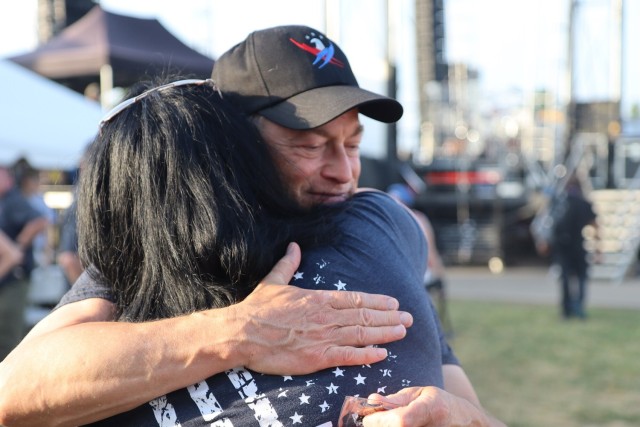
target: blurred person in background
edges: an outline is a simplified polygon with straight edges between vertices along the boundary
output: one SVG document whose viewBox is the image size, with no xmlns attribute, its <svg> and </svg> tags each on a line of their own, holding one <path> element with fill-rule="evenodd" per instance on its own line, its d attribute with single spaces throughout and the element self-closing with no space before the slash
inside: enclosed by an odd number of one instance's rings
<svg viewBox="0 0 640 427">
<path fill-rule="evenodd" d="M 51 228 L 55 221 L 55 212 L 45 202 L 41 189 L 41 183 L 40 172 L 32 167 L 25 159 L 21 159 L 13 167 L 18 187 L 24 196 L 37 211 L 48 220 L 49 226 L 35 237 L 32 244 L 32 249 L 35 263 L 35 267 L 42 267 L 50 264 L 53 250 L 50 243 Z"/>
<path fill-rule="evenodd" d="M 585 197 L 581 183 L 578 177 L 574 174 L 567 182 L 564 192 L 556 203 L 562 204 L 559 209 L 561 212 L 555 220 L 551 248 L 552 259 L 560 268 L 561 297 L 560 302 L 561 314 L 564 319 L 575 317 L 582 319 L 586 319 L 585 303 L 586 299 L 588 275 L 588 265 L 587 252 L 584 245 L 585 241 L 583 230 L 587 225 L 593 226 L 596 230 L 595 236 L 598 237 L 596 216 L 591 203 Z"/>
<path fill-rule="evenodd" d="M 21 263 L 22 259 L 22 253 L 16 244 L 10 240 L 8 236 L 3 232 L 0 231 L 0 277 L 4 276 Z"/>
<path fill-rule="evenodd" d="M 19 265 L 6 272 L 0 279 L 0 360 L 4 359 L 22 339 L 24 332 L 24 314 L 30 282 L 30 275 L 34 265 L 32 243 L 36 236 L 46 230 L 49 223 L 47 219 L 32 206 L 15 184 L 15 180 L 12 172 L 8 167 L 0 166 L 0 229 L 18 248 L 22 253 L 22 259 Z"/>
<path fill-rule="evenodd" d="M 80 276 L 84 270 L 78 254 L 77 216 L 77 208 L 75 200 L 67 209 L 64 216 L 60 231 L 60 240 L 58 248 L 58 252 L 56 260 L 63 272 L 68 285 L 69 286 L 73 285 Z"/>
</svg>

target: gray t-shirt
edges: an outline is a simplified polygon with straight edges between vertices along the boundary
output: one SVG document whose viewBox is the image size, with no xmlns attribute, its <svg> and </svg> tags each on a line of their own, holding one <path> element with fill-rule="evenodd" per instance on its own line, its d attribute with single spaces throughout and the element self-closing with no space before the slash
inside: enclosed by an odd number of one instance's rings
<svg viewBox="0 0 640 427">
<path fill-rule="evenodd" d="M 94 424 L 108 426 L 156 426 L 177 425 L 202 426 L 209 425 L 232 426 L 286 426 L 290 425 L 323 426 L 337 425 L 339 412 L 345 395 L 365 396 L 374 392 L 388 394 L 410 386 L 443 386 L 442 364 L 459 364 L 442 332 L 436 312 L 423 285 L 427 247 L 421 229 L 405 208 L 383 193 L 366 192 L 357 194 L 338 222 L 343 236 L 339 245 L 306 251 L 291 284 L 310 289 L 361 291 L 391 295 L 400 301 L 400 307 L 413 315 L 414 323 L 403 340 L 385 345 L 389 354 L 386 360 L 372 365 L 336 367 L 308 375 L 294 376 L 263 375 L 240 367 L 211 377 L 191 386 L 160 397 L 131 411 Z M 85 288 L 92 283 L 85 277 L 70 290 L 83 292 L 78 286 Z M 73 301 L 71 296 L 64 301 Z"/>
</svg>

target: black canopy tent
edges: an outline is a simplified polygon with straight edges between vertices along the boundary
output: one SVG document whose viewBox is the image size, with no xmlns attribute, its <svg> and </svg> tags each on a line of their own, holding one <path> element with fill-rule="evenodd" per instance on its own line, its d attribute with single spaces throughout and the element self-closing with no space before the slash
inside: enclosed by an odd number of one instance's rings
<svg viewBox="0 0 640 427">
<path fill-rule="evenodd" d="M 9 59 L 44 76 L 61 83 L 79 92 L 83 92 L 89 83 L 99 81 L 103 94 L 115 86 L 126 87 L 146 77 L 164 73 L 185 77 L 206 78 L 210 76 L 214 60 L 190 48 L 172 34 L 155 19 L 144 19 L 116 14 L 104 10 L 99 6 L 95 6 L 90 12 L 49 41 L 31 52 L 13 57 Z"/>
</svg>

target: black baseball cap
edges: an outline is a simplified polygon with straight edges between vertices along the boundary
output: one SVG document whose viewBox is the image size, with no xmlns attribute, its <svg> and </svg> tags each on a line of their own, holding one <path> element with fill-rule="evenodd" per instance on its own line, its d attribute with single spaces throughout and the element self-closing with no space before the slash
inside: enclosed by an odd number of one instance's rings
<svg viewBox="0 0 640 427">
<path fill-rule="evenodd" d="M 360 88 L 345 55 L 339 47 L 318 30 L 305 26 L 280 26 L 252 32 L 246 39 L 223 54 L 214 64 L 212 78 L 223 95 L 248 115 L 258 114 L 282 126 L 293 129 L 310 129 L 323 125 L 351 109 L 358 107 L 360 113 L 379 121 L 389 123 L 399 120 L 404 112 L 399 101 Z"/>
</svg>

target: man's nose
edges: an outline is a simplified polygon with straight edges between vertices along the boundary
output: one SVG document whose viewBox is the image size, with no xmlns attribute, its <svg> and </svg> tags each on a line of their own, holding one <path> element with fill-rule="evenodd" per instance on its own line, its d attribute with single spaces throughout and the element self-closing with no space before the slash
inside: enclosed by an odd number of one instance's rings
<svg viewBox="0 0 640 427">
<path fill-rule="evenodd" d="M 327 155 L 323 169 L 323 176 L 328 179 L 331 179 L 343 183 L 350 182 L 353 178 L 353 170 L 352 159 L 347 154 L 343 146 L 330 151 Z"/>
</svg>

